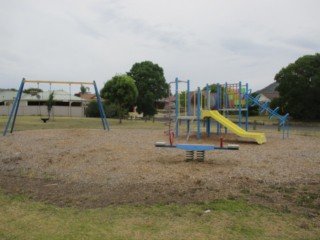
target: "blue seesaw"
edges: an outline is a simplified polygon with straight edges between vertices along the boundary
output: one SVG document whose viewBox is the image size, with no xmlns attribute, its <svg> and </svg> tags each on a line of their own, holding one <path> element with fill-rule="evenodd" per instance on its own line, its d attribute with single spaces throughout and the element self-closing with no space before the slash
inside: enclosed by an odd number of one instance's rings
<svg viewBox="0 0 320 240">
<path fill-rule="evenodd" d="M 155 147 L 169 148 L 177 148 L 179 149 L 186 150 L 186 161 L 190 161 L 195 160 L 200 161 L 204 161 L 205 155 L 205 151 L 212 150 L 239 150 L 239 145 L 233 144 L 229 144 L 225 147 L 223 147 L 223 143 L 224 142 L 220 141 L 220 147 L 219 147 L 212 145 L 191 144 L 175 144 L 177 145 L 170 144 L 166 144 L 166 142 L 157 142 L 155 143 Z M 195 155 L 194 153 L 196 153 L 196 157 Z"/>
</svg>

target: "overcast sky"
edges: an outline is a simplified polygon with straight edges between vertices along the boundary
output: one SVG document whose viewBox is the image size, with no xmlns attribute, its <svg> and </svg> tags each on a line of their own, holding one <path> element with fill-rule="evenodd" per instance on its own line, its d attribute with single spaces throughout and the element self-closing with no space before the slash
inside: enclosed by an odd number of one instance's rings
<svg viewBox="0 0 320 240">
<path fill-rule="evenodd" d="M 173 81 L 177 77 L 183 80 L 190 79 L 192 88 L 203 87 L 208 83 L 240 82 L 247 83 L 251 89 L 258 90 L 272 83 L 277 72 L 303 55 L 320 52 L 320 0 L 152 0 L 0 0 L 0 88 L 18 88 L 22 78 L 38 80 L 75 81 L 91 81 L 95 79 L 100 89 L 104 83 L 115 75 L 128 72 L 134 63 L 149 60 L 160 65 L 164 70 L 167 82 Z M 49 86 L 39 86 L 44 90 Z"/>
</svg>

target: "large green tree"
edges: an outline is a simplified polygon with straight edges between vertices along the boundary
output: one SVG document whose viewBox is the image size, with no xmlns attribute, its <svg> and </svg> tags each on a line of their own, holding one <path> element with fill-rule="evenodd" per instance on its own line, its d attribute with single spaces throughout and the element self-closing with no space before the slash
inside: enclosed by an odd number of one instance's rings
<svg viewBox="0 0 320 240">
<path fill-rule="evenodd" d="M 137 112 L 143 112 L 144 116 L 152 116 L 157 113 L 155 104 L 156 100 L 158 100 L 164 97 L 168 96 L 169 90 L 169 86 L 166 82 L 164 75 L 163 69 L 157 64 L 155 64 L 150 61 L 143 61 L 145 62 L 135 63 L 127 74 L 133 78 L 137 87 L 139 92 L 139 96 L 137 100 Z"/>
<path fill-rule="evenodd" d="M 286 67 L 281 69 L 279 73 L 276 74 L 275 79 L 279 84 L 277 90 L 279 91 L 280 97 L 278 101 L 284 112 L 289 112 L 292 117 L 296 119 L 309 120 L 313 120 L 320 119 L 320 54 L 318 53 L 314 55 L 306 55 L 298 59 L 293 63 L 290 64 Z"/>
<path fill-rule="evenodd" d="M 106 82 L 100 93 L 103 98 L 105 98 L 105 102 L 107 105 L 111 104 L 115 106 L 120 124 L 124 115 L 128 112 L 129 108 L 135 105 L 138 95 L 138 90 L 133 79 L 129 76 L 125 74 L 121 75 L 116 75 L 110 80 Z"/>
</svg>

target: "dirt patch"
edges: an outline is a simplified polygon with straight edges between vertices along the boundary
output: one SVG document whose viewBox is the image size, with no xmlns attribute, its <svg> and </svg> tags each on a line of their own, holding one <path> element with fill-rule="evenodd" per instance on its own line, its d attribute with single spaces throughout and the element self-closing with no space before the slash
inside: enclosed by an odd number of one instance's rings
<svg viewBox="0 0 320 240">
<path fill-rule="evenodd" d="M 320 208 L 320 162 L 319 137 L 292 136 L 288 139 L 282 140 L 278 134 L 267 134 L 267 143 L 262 145 L 246 142 L 238 142 L 234 135 L 225 136 L 227 143 L 240 143 L 240 151 L 207 151 L 205 162 L 185 162 L 185 153 L 182 149 L 154 148 L 155 141 L 168 141 L 162 130 L 133 130 L 115 129 L 108 132 L 98 130 L 78 129 L 76 130 L 45 130 L 16 132 L 14 135 L 0 138 L 0 186 L 5 193 L 24 193 L 32 198 L 62 206 L 74 206 L 86 208 L 102 207 L 112 204 L 132 203 L 137 204 L 167 203 L 171 202 L 182 203 L 202 202 L 222 198 L 244 198 L 256 203 L 286 211 L 299 211 L 311 216 L 318 216 Z M 206 143 L 218 145 L 219 141 L 215 135 L 208 139 L 204 137 L 198 141 L 194 138 L 189 139 L 189 143 Z M 185 143 L 185 137 L 181 136 L 178 142 Z"/>
</svg>

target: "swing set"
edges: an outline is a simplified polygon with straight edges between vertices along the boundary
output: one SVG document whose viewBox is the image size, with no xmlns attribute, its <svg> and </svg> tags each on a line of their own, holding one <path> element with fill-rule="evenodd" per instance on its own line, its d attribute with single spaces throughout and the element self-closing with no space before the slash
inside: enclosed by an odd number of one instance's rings
<svg viewBox="0 0 320 240">
<path fill-rule="evenodd" d="M 107 120 L 105 111 L 102 105 L 101 97 L 100 97 L 98 89 L 95 81 L 91 82 L 69 82 L 59 81 L 37 80 L 27 80 L 23 78 L 20 85 L 18 92 L 14 100 L 12 108 L 7 122 L 5 128 L 3 132 L 3 137 L 4 135 L 5 137 L 11 122 L 11 128 L 10 133 L 12 134 L 13 133 L 17 115 L 20 103 L 21 97 L 25 83 L 37 83 L 39 89 L 39 84 L 41 83 L 50 84 L 50 94 L 51 92 L 51 84 L 68 84 L 70 89 L 70 95 L 71 93 L 71 85 L 93 85 L 94 87 L 97 100 L 99 108 L 102 125 L 104 130 L 109 130 L 109 126 Z M 48 113 L 48 117 L 43 117 L 41 114 L 40 101 L 40 97 L 41 96 L 37 95 L 38 100 L 38 104 L 40 112 L 40 116 L 41 120 L 45 123 L 49 120 L 49 115 Z M 70 97 L 71 99 L 71 94 Z"/>
<path fill-rule="evenodd" d="M 54 92 L 51 91 L 51 82 L 50 84 L 50 88 L 49 92 L 50 92 L 48 101 L 48 115 L 47 117 L 43 116 L 42 112 L 41 107 L 43 104 L 41 101 L 41 98 L 43 101 L 44 97 L 43 95 L 44 95 L 42 90 L 40 90 L 39 82 L 37 82 L 37 87 L 38 91 L 34 90 L 36 91 L 31 92 L 32 97 L 33 96 L 35 95 L 38 100 L 37 102 L 39 115 L 41 120 L 45 123 L 50 119 L 50 112 L 49 108 L 50 108 L 49 104 L 53 104 L 50 102 L 49 102 L 51 97 L 52 97 Z M 40 97 L 40 93 L 41 91 L 41 95 Z M 71 95 L 71 90 L 70 93 Z M 71 86 L 70 84 L 69 86 Z M 51 100 L 53 100 L 52 98 Z"/>
</svg>

